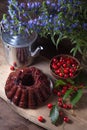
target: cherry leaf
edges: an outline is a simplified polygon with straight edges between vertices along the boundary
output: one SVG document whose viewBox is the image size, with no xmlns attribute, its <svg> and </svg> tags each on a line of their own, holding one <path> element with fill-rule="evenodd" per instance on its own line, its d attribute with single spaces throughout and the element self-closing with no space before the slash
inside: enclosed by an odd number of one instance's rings
<svg viewBox="0 0 87 130">
<path fill-rule="evenodd" d="M 71 98 L 71 103 L 73 106 L 79 101 L 83 94 L 83 93 L 82 89 L 79 89 L 76 94 L 73 98 L 72 100 Z"/>
<path fill-rule="evenodd" d="M 64 81 L 60 79 L 61 80 L 57 80 L 55 83 L 54 88 L 58 88 L 61 84 L 62 87 L 62 85 L 66 85 L 66 81 L 65 83 Z"/>
<path fill-rule="evenodd" d="M 69 97 L 69 96 L 73 91 L 73 89 L 68 89 L 70 90 L 66 90 L 68 91 L 64 94 L 63 99 L 64 100 Z"/>
<path fill-rule="evenodd" d="M 51 110 L 50 111 L 50 115 L 51 121 L 53 124 L 57 124 L 56 123 L 59 117 L 59 113 L 58 106 L 57 103 L 55 106 L 54 104 Z"/>
</svg>

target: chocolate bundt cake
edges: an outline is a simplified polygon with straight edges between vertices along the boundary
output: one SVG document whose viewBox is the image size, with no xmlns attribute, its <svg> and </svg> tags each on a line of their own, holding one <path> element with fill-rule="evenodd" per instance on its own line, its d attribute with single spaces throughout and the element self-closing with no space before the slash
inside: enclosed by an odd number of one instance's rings
<svg viewBox="0 0 87 130">
<path fill-rule="evenodd" d="M 8 99 L 9 99 L 16 105 L 23 108 L 35 108 L 47 100 L 47 99 L 51 93 L 50 84 L 50 82 L 47 77 L 43 72 L 38 69 L 34 67 L 24 67 L 26 68 L 18 69 L 14 72 L 11 72 L 8 77 L 5 85 L 5 92 Z"/>
</svg>

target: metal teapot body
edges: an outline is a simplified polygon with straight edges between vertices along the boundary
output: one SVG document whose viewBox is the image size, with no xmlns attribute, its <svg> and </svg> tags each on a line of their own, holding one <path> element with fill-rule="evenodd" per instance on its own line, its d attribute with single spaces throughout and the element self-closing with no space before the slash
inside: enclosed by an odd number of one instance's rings
<svg viewBox="0 0 87 130">
<path fill-rule="evenodd" d="M 37 38 L 37 34 L 35 32 L 30 35 L 31 36 L 19 35 L 15 36 L 11 35 L 10 34 L 6 32 L 2 32 L 2 41 L 4 46 L 5 54 L 7 60 L 10 65 L 13 65 L 18 68 L 23 66 L 27 66 L 32 64 L 34 57 L 38 55 L 39 53 L 43 48 L 42 46 L 37 47 L 35 50 L 33 49 L 35 45 L 35 41 Z M 33 50 L 35 51 L 32 51 Z"/>
</svg>

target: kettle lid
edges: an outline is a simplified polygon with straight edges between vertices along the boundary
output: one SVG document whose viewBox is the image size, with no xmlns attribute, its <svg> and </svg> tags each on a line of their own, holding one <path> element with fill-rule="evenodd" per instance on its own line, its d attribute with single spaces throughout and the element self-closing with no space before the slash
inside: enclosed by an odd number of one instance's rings
<svg viewBox="0 0 87 130">
<path fill-rule="evenodd" d="M 8 32 L 2 32 L 2 39 L 5 43 L 11 45 L 9 46 L 21 47 L 25 47 L 31 45 L 37 38 L 37 34 L 38 33 L 34 32 L 30 35 L 26 35 L 28 36 L 22 34 L 16 35 L 10 35 L 10 33 Z"/>
</svg>

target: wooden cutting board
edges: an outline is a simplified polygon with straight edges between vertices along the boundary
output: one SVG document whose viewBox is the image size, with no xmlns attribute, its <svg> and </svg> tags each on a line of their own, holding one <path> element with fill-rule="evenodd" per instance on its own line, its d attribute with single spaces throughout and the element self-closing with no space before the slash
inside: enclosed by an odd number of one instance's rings
<svg viewBox="0 0 87 130">
<path fill-rule="evenodd" d="M 2 44 L 0 44 L 0 97 L 6 101 L 9 105 L 9 107 L 10 107 L 20 115 L 36 124 L 42 127 L 47 129 L 48 130 L 63 130 L 63 126 L 65 130 L 80 130 L 84 129 L 82 130 L 87 130 L 87 96 L 83 97 L 82 100 L 81 105 L 79 105 L 79 109 L 75 110 L 75 116 L 72 116 L 72 112 L 71 111 L 69 112 L 66 111 L 66 112 L 71 120 L 72 120 L 72 123 L 71 124 L 67 124 L 63 125 L 64 124 L 58 124 L 58 126 L 56 126 L 52 124 L 50 119 L 49 116 L 49 109 L 47 108 L 47 104 L 50 103 L 55 103 L 56 100 L 57 102 L 56 96 L 55 98 L 52 94 L 49 98 L 43 105 L 38 108 L 33 110 L 31 109 L 23 109 L 16 106 L 10 102 L 7 98 L 5 94 L 4 88 L 6 80 L 10 72 L 11 72 L 10 67 L 7 63 L 5 59 L 4 52 L 3 47 L 2 49 Z M 35 59 L 34 66 L 40 69 L 46 74 L 51 76 L 49 66 L 49 61 L 42 57 Z M 42 123 L 37 120 L 38 116 L 40 116 L 40 115 L 44 117 L 47 120 L 43 123 Z M 83 105 L 83 109 L 82 107 Z"/>
</svg>

